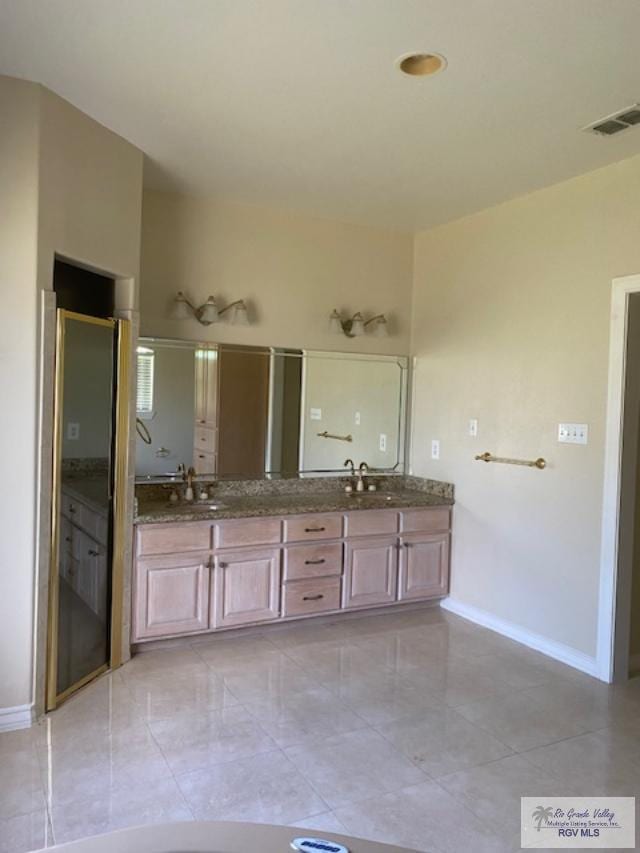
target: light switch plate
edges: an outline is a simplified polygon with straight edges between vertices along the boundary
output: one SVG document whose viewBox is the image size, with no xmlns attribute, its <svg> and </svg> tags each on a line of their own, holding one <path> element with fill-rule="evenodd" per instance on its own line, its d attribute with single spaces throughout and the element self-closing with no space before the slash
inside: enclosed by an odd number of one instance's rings
<svg viewBox="0 0 640 853">
<path fill-rule="evenodd" d="M 588 442 L 588 425 L 575 423 L 560 423 L 558 426 L 558 443 L 568 443 L 586 445 Z"/>
<path fill-rule="evenodd" d="M 313 420 L 321 420 L 322 418 L 322 410 L 319 408 L 311 408 L 310 411 L 310 419 Z"/>
<path fill-rule="evenodd" d="M 355 423 L 357 426 L 361 425 L 361 414 L 358 410 L 357 412 L 356 410 L 354 419 Z"/>
<path fill-rule="evenodd" d="M 387 446 L 387 438 L 386 434 L 381 433 L 379 436 L 379 450 L 382 452 L 386 452 Z"/>
<path fill-rule="evenodd" d="M 80 427 L 79 423 L 75 422 L 67 422 L 67 440 L 79 440 Z"/>
<path fill-rule="evenodd" d="M 478 420 L 474 418 L 475 419 L 470 419 L 469 424 L 469 436 L 474 437 L 478 437 Z"/>
<path fill-rule="evenodd" d="M 436 460 L 440 458 L 440 444 L 439 440 L 432 440 L 431 445 L 431 458 Z"/>
</svg>

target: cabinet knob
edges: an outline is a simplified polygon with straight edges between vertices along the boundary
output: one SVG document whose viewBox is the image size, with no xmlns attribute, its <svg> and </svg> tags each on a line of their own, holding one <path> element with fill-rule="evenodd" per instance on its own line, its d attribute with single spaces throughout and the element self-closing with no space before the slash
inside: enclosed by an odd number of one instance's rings
<svg viewBox="0 0 640 853">
<path fill-rule="evenodd" d="M 91 556 L 100 556 L 100 552 L 98 550 L 92 549 L 88 549 L 88 554 Z"/>
<path fill-rule="evenodd" d="M 411 543 L 407 542 L 404 542 L 403 544 L 405 548 L 407 548 L 411 547 Z"/>
<path fill-rule="evenodd" d="M 218 564 L 220 568 L 226 568 L 228 567 L 228 563 L 226 562 L 220 561 Z"/>
</svg>

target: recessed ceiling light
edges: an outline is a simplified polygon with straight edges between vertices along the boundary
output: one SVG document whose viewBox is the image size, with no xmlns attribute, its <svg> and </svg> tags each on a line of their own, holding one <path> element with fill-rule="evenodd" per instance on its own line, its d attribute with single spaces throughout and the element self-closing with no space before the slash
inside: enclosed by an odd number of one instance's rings
<svg viewBox="0 0 640 853">
<path fill-rule="evenodd" d="M 426 76 L 435 74 L 445 69 L 447 64 L 445 57 L 434 53 L 411 53 L 401 56 L 397 61 L 397 67 L 404 73 L 410 76 Z"/>
</svg>

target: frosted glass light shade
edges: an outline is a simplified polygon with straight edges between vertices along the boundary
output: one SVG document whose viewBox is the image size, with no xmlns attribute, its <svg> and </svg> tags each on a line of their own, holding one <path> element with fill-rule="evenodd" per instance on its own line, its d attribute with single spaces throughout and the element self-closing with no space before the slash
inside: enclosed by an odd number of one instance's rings
<svg viewBox="0 0 640 853">
<path fill-rule="evenodd" d="M 218 311 L 214 297 L 210 295 L 200 311 L 199 319 L 202 324 L 211 324 L 217 322 L 219 318 Z"/>
<path fill-rule="evenodd" d="M 343 329 L 340 316 L 337 310 L 334 310 L 330 316 L 329 323 L 329 331 L 333 334 L 343 334 Z"/>
<path fill-rule="evenodd" d="M 176 296 L 171 307 L 170 315 L 173 320 L 187 320 L 191 315 L 190 307 L 182 291 L 179 291 Z"/>
<path fill-rule="evenodd" d="M 372 332 L 374 336 L 379 338 L 384 337 L 388 337 L 389 334 L 388 329 L 387 319 L 383 315 L 377 319 L 373 325 L 373 328 Z"/>
<path fill-rule="evenodd" d="M 244 301 L 240 301 L 234 308 L 231 320 L 232 325 L 242 325 L 244 326 L 249 325 L 249 319 L 246 305 L 245 305 Z"/>
<path fill-rule="evenodd" d="M 364 325 L 364 321 L 361 313 L 359 312 L 354 314 L 350 331 L 352 336 L 360 336 L 364 334 L 365 330 Z"/>
</svg>

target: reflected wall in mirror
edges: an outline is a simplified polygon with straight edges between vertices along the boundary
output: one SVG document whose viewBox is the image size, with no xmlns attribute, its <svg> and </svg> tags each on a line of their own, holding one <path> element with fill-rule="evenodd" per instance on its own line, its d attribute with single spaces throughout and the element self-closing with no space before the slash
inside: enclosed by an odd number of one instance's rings
<svg viewBox="0 0 640 853">
<path fill-rule="evenodd" d="M 344 460 L 351 457 L 357 466 L 364 459 L 372 468 L 404 472 L 404 440 L 408 359 L 401 357 L 356 355 L 340 353 L 207 344 L 141 337 L 138 348 L 137 420 L 138 430 L 136 473 L 142 478 L 175 474 L 180 464 L 195 467 L 196 473 L 231 479 L 297 475 L 301 473 L 344 471 Z"/>
</svg>

